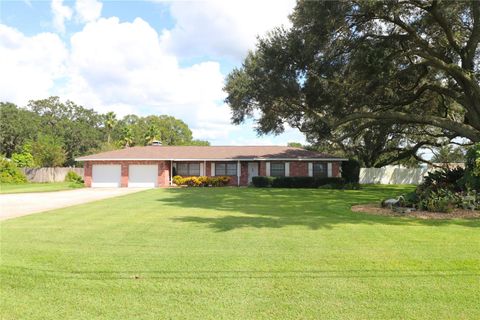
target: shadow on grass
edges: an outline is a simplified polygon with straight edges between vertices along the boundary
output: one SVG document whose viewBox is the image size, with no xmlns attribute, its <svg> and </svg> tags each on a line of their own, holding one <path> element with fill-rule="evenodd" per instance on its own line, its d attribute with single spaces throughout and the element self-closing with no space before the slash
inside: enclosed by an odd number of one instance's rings
<svg viewBox="0 0 480 320">
<path fill-rule="evenodd" d="M 425 220 L 410 218 L 377 216 L 360 213 L 354 213 L 349 209 L 354 204 L 374 202 L 379 202 L 386 197 L 396 196 L 406 191 L 408 187 L 399 188 L 391 187 L 380 188 L 375 186 L 359 190 L 344 191 L 338 190 L 294 189 L 266 189 L 244 188 L 195 188 L 167 189 L 168 196 L 157 200 L 166 205 L 194 209 L 205 209 L 211 211 L 206 214 L 180 217 L 173 219 L 180 222 L 204 224 L 219 232 L 223 232 L 241 228 L 280 228 L 290 226 L 302 226 L 315 230 L 323 228 L 329 229 L 339 224 L 360 224 L 415 225 L 437 226 L 453 224 L 470 227 L 480 227 L 480 220 Z M 219 216 L 214 216 L 216 211 L 221 212 Z M 226 216 L 225 212 L 232 212 Z"/>
</svg>

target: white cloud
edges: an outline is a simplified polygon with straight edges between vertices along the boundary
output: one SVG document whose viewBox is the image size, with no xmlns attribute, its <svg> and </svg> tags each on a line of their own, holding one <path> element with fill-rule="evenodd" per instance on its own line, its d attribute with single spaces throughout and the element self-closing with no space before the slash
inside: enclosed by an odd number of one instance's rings
<svg viewBox="0 0 480 320">
<path fill-rule="evenodd" d="M 58 32 L 63 33 L 65 32 L 65 22 L 66 20 L 70 20 L 72 17 L 73 12 L 71 8 L 67 6 L 63 5 L 63 0 L 52 0 L 51 3 L 51 8 L 53 16 L 53 26 Z"/>
<path fill-rule="evenodd" d="M 79 21 L 84 23 L 94 21 L 100 18 L 103 5 L 100 1 L 94 0 L 76 0 L 75 5 L 75 10 Z"/>
<path fill-rule="evenodd" d="M 178 1 L 170 4 L 171 15 L 176 21 L 175 27 L 171 30 L 164 30 L 162 37 L 167 48 L 178 55 L 187 57 L 196 56 L 228 56 L 239 59 L 243 58 L 249 49 L 253 49 L 258 35 L 262 36 L 267 32 L 280 25 L 289 26 L 288 16 L 292 11 L 295 5 L 295 0 L 267 0 L 263 1 L 233 0 L 213 0 L 209 1 Z"/>
<path fill-rule="evenodd" d="M 284 144 L 288 141 L 297 141 L 298 133 L 289 131 L 284 137 L 266 137 L 256 138 L 251 123 L 240 126 L 230 125 L 230 110 L 224 103 L 225 94 L 222 89 L 224 85 L 224 76 L 220 70 L 220 63 L 213 61 L 204 61 L 186 67 L 180 65 L 178 57 L 171 49 L 172 41 L 179 44 L 187 38 L 178 40 L 171 37 L 187 37 L 188 32 L 194 32 L 193 27 L 185 34 L 178 33 L 181 27 L 177 26 L 171 31 L 169 40 L 160 34 L 140 17 L 131 22 L 121 22 L 117 17 L 99 19 L 101 8 L 92 11 L 80 9 L 77 1 L 76 12 L 86 22 L 82 30 L 75 33 L 64 40 L 54 33 L 43 33 L 29 37 L 8 26 L 0 25 L 0 69 L 2 73 L 0 80 L 0 100 L 25 105 L 28 100 L 44 98 L 50 95 L 57 95 L 101 112 L 114 111 L 120 116 L 133 113 L 141 115 L 152 114 L 168 114 L 186 121 L 197 139 L 207 139 L 216 144 Z M 241 31 L 241 17 L 248 21 L 246 8 L 233 20 L 236 27 L 217 34 L 221 38 L 208 40 L 205 47 L 220 54 L 241 54 L 254 40 L 254 28 L 247 23 L 245 29 Z M 221 3 L 204 3 L 207 8 L 213 8 L 218 15 L 227 9 L 225 18 L 213 22 L 213 26 L 204 28 L 198 35 L 205 36 L 205 32 L 219 32 L 234 14 Z M 71 19 L 71 11 L 59 1 L 52 1 L 52 11 L 58 12 L 58 25 L 64 26 L 65 19 Z M 199 13 L 203 17 L 196 20 L 200 25 L 208 22 L 209 13 L 204 7 Z M 275 18 L 258 29 L 265 31 Z M 200 51 L 200 41 L 193 48 Z M 186 9 L 186 17 L 193 12 Z M 251 16 L 261 16 L 257 12 Z M 236 9 L 242 10 L 238 3 Z"/>
<path fill-rule="evenodd" d="M 44 98 L 49 96 L 55 81 L 60 79 L 65 76 L 65 64 L 68 56 L 68 52 L 64 44 L 57 34 L 49 33 L 41 33 L 31 37 L 27 37 L 17 30 L 8 26 L 0 24 L 0 70 L 2 70 L 2 75 L 0 78 L 0 97 L 2 101 L 9 101 L 24 105 L 28 100 Z"/>
</svg>

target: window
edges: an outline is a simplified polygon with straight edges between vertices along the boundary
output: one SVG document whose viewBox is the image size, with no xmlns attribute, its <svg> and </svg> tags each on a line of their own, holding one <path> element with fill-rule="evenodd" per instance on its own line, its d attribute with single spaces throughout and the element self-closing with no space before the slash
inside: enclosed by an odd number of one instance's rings
<svg viewBox="0 0 480 320">
<path fill-rule="evenodd" d="M 270 175 L 274 177 L 278 177 L 285 176 L 285 164 L 283 163 L 271 163 L 270 166 Z"/>
<path fill-rule="evenodd" d="M 218 176 L 236 176 L 237 174 L 237 163 L 233 163 L 229 162 L 231 163 L 215 163 L 215 175 Z"/>
<path fill-rule="evenodd" d="M 313 176 L 318 177 L 327 177 L 327 165 L 326 163 L 322 163 L 318 162 L 313 164 Z"/>
<path fill-rule="evenodd" d="M 177 163 L 177 174 L 181 176 L 199 176 L 200 174 L 200 164 L 198 163 Z"/>
</svg>

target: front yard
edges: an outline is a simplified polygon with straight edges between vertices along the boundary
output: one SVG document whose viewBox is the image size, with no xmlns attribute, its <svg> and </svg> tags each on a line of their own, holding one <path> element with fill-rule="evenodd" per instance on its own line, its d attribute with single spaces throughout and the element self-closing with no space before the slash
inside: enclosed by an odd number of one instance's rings
<svg viewBox="0 0 480 320">
<path fill-rule="evenodd" d="M 9 319 L 331 319 L 480 319 L 480 220 L 420 220 L 353 213 L 349 209 L 352 204 L 376 201 L 410 187 L 383 187 L 371 186 L 358 191 L 236 188 L 158 189 L 1 222 L 1 291 L 2 303 L 0 318 Z"/>
<path fill-rule="evenodd" d="M 84 184 L 80 184 L 71 182 L 53 182 L 51 183 L 33 183 L 11 184 L 6 184 L 4 183 L 0 184 L 0 194 L 20 193 L 41 192 L 49 192 L 74 189 L 82 188 Z"/>
</svg>

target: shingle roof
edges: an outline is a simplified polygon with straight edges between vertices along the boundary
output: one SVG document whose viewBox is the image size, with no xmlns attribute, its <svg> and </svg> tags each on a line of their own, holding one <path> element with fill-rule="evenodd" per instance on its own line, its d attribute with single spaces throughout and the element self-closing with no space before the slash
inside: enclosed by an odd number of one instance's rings
<svg viewBox="0 0 480 320">
<path fill-rule="evenodd" d="M 80 157 L 75 160 L 79 161 L 100 160 L 250 160 L 259 159 L 295 159 L 299 160 L 304 159 L 330 159 L 347 160 L 322 153 L 306 150 L 301 148 L 278 146 L 140 146 L 111 151 Z"/>
</svg>

